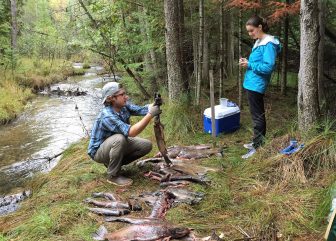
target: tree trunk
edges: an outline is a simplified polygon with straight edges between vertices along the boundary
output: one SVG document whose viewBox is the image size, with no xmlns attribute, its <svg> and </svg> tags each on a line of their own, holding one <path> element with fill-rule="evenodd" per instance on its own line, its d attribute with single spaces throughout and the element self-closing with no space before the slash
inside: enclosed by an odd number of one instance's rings
<svg viewBox="0 0 336 241">
<path fill-rule="evenodd" d="M 320 104 L 325 103 L 326 105 L 326 110 L 328 110 L 328 104 L 326 100 L 325 87 L 324 66 L 324 56 L 325 36 L 325 10 L 326 8 L 325 3 L 326 5 L 325 0 L 319 0 L 319 36 L 320 40 L 318 50 L 318 84 L 319 102 Z"/>
<path fill-rule="evenodd" d="M 241 42 L 242 34 L 242 11 L 243 10 L 239 9 L 239 35 L 238 42 L 239 40 L 238 49 L 238 55 L 240 59 L 242 56 L 242 40 Z M 239 66 L 238 83 L 238 104 L 241 109 L 242 109 L 242 89 L 242 67 Z"/>
<path fill-rule="evenodd" d="M 184 24 L 184 7 L 183 0 L 178 0 L 179 26 L 179 32 L 180 48 L 181 56 L 183 84 L 186 91 L 187 90 L 189 93 L 189 75 L 187 71 L 187 63 L 186 65 L 187 59 L 187 53 L 188 53 L 186 45 L 185 29 Z"/>
<path fill-rule="evenodd" d="M 283 33 L 284 35 L 282 56 L 281 71 L 281 94 L 284 95 L 286 94 L 287 82 L 287 75 L 288 57 L 288 45 L 289 27 L 289 18 L 287 15 L 283 21 Z M 289 1 L 290 0 L 286 0 L 287 5 Z"/>
<path fill-rule="evenodd" d="M 17 47 L 17 31 L 18 33 L 17 24 L 17 4 L 16 0 L 12 0 L 10 1 L 11 5 L 11 46 L 12 50 L 11 59 L 11 67 L 12 77 L 14 80 L 14 72 L 16 63 L 15 59 L 15 55 Z"/>
<path fill-rule="evenodd" d="M 233 76 L 234 62 L 234 40 L 235 42 L 234 33 L 234 23 L 232 15 L 232 10 L 229 10 L 228 14 L 226 15 L 227 17 L 226 25 L 227 27 L 226 32 L 227 30 L 226 39 L 226 51 L 225 49 L 226 54 L 225 63 L 226 63 L 224 69 L 226 69 L 226 72 L 229 77 L 231 77 Z"/>
<path fill-rule="evenodd" d="M 166 51 L 167 60 L 167 64 L 168 84 L 169 98 L 171 101 L 178 100 L 181 94 L 184 90 L 182 79 L 183 79 L 182 74 L 182 68 L 180 47 L 179 32 L 179 26 L 178 3 L 174 0 L 164 0 L 165 24 Z"/>
<path fill-rule="evenodd" d="M 146 22 L 145 17 L 140 16 L 139 18 L 139 22 L 140 26 L 139 26 L 142 37 L 145 44 L 149 44 L 149 39 L 146 26 Z M 144 59 L 144 66 L 146 70 L 146 71 L 151 72 L 153 71 L 153 69 L 151 65 L 150 56 L 151 55 L 147 52 L 146 52 L 143 57 Z M 141 13 L 145 13 L 145 8 L 141 6 L 138 6 L 138 10 L 139 14 Z"/>
<path fill-rule="evenodd" d="M 192 29 L 193 53 L 193 67 L 194 69 L 193 74 L 195 82 L 194 86 L 195 92 L 195 99 L 196 101 L 197 86 L 198 80 L 197 82 L 198 74 L 198 39 L 197 28 L 192 26 L 191 29 Z M 190 13 L 192 20 L 192 22 L 195 22 L 193 16 L 193 6 L 190 6 Z"/>
<path fill-rule="evenodd" d="M 149 51 L 150 52 L 145 54 L 145 58 L 148 62 L 147 63 L 146 61 L 148 70 L 151 72 L 151 85 L 152 89 L 154 92 L 158 91 L 158 82 L 160 78 L 159 77 L 159 73 L 155 51 L 153 47 L 153 43 L 152 36 L 147 17 L 148 15 L 147 9 L 144 7 L 140 7 L 140 8 L 146 16 L 144 19 L 140 17 L 140 21 L 142 25 L 144 26 L 140 28 L 143 29 L 145 33 L 145 40 L 146 38 L 148 44 L 151 46 Z"/>
<path fill-rule="evenodd" d="M 222 94 L 223 87 L 224 81 L 224 42 L 224 37 L 225 39 L 224 32 L 224 4 L 222 1 L 220 9 L 220 52 L 219 50 L 220 57 L 219 80 L 219 98 L 223 97 Z"/>
<path fill-rule="evenodd" d="M 199 36 L 198 55 L 197 77 L 196 90 L 196 105 L 199 105 L 200 101 L 200 92 L 202 75 L 202 64 L 204 49 L 204 0 L 199 0 Z"/>
<path fill-rule="evenodd" d="M 318 2 L 315 0 L 301 0 L 300 23 L 301 34 L 300 41 L 300 68 L 299 73 L 298 96 L 298 118 L 299 128 L 301 132 L 307 131 L 317 120 L 319 116 L 318 89 L 318 57 L 319 35 L 319 25 Z"/>
<path fill-rule="evenodd" d="M 209 26 L 206 25 L 208 24 L 204 24 L 204 39 L 203 44 L 204 42 L 203 58 L 203 62 L 202 69 L 203 67 L 202 74 L 202 79 L 203 83 L 209 84 L 209 64 L 210 59 L 209 52 Z M 202 86 L 202 81 L 201 84 Z"/>
<path fill-rule="evenodd" d="M 17 47 L 17 35 L 18 31 L 17 24 L 17 1 L 15 0 L 10 0 L 11 4 L 11 46 L 13 51 L 15 52 Z"/>
</svg>

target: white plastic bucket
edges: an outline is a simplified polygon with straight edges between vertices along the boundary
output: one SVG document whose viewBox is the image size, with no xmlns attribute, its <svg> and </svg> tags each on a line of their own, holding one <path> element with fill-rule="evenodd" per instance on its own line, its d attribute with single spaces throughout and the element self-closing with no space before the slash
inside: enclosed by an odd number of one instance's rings
<svg viewBox="0 0 336 241">
<path fill-rule="evenodd" d="M 226 98 L 220 98 L 220 105 L 223 107 L 227 107 L 227 105 L 228 99 Z"/>
</svg>

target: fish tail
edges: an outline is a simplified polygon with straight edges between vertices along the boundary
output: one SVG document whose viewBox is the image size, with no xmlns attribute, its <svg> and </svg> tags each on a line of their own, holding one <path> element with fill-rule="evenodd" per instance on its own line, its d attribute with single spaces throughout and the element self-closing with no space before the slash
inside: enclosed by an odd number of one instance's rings
<svg viewBox="0 0 336 241">
<path fill-rule="evenodd" d="M 94 240 L 106 240 L 105 236 L 108 232 L 106 228 L 104 226 L 100 226 L 98 230 L 95 233 L 94 232 L 92 236 Z"/>
</svg>

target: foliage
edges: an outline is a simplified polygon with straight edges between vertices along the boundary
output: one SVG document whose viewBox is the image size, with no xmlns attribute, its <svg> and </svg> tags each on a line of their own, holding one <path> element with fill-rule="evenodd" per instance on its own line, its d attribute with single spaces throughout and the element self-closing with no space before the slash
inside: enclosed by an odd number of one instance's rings
<svg viewBox="0 0 336 241">
<path fill-rule="evenodd" d="M 8 66 L 11 61 L 12 51 L 11 52 L 10 39 L 10 17 L 8 9 L 9 9 L 9 1 L 2 1 L 0 4 L 0 65 Z"/>
<path fill-rule="evenodd" d="M 243 9 L 260 9 L 262 6 L 260 2 L 261 1 L 249 0 L 231 0 L 227 3 L 227 7 L 235 7 Z"/>
<path fill-rule="evenodd" d="M 268 7 L 273 8 L 275 8 L 274 12 L 267 18 L 272 22 L 276 22 L 280 20 L 289 15 L 295 15 L 299 13 L 300 9 L 300 0 L 296 0 L 295 2 L 291 4 L 287 4 L 282 2 L 275 1 L 271 1 L 268 3 Z"/>
</svg>

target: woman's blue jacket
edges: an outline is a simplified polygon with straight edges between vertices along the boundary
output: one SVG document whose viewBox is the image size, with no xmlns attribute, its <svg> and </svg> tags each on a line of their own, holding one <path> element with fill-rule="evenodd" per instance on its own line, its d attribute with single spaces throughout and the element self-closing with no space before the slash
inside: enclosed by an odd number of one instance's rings
<svg viewBox="0 0 336 241">
<path fill-rule="evenodd" d="M 275 67 L 276 58 L 278 53 L 280 53 L 281 47 L 279 40 L 273 36 L 267 34 L 262 40 L 258 39 L 255 44 L 249 57 L 248 61 L 248 65 L 244 80 L 243 87 L 246 89 L 264 94 L 270 79 L 273 71 Z"/>
</svg>

